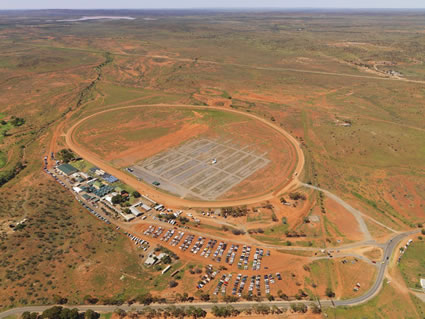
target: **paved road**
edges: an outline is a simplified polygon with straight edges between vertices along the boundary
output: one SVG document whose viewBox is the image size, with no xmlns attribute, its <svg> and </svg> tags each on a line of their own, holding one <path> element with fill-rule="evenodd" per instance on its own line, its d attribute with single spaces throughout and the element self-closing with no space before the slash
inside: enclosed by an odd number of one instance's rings
<svg viewBox="0 0 425 319">
<path fill-rule="evenodd" d="M 370 299 L 378 293 L 382 285 L 384 277 L 386 267 L 393 252 L 394 248 L 398 245 L 400 241 L 406 237 L 419 232 L 419 230 L 414 230 L 397 235 L 387 242 L 386 249 L 385 247 L 383 258 L 379 268 L 378 274 L 375 282 L 371 288 L 363 295 L 355 298 L 344 300 L 340 300 L 334 301 L 335 306 L 347 306 L 362 303 Z"/>
<path fill-rule="evenodd" d="M 363 295 L 355 298 L 344 300 L 331 300 L 325 299 L 320 301 L 321 307 L 338 306 L 350 306 L 363 303 L 374 297 L 379 291 L 382 285 L 386 268 L 393 251 L 400 241 L 406 237 L 415 234 L 419 232 L 419 230 L 414 230 L 397 235 L 387 242 L 383 257 L 383 263 L 378 264 L 379 270 L 374 285 Z M 141 305 L 123 305 L 119 306 L 111 305 L 76 305 L 67 307 L 76 308 L 81 311 L 92 309 L 99 312 L 113 312 L 117 307 L 127 311 L 134 310 L 132 311 L 141 310 L 147 306 Z M 264 302 L 260 303 L 256 302 L 243 301 L 231 304 L 234 308 L 241 309 L 249 307 L 258 304 L 273 305 L 279 307 L 287 307 L 292 303 L 303 303 L 307 305 L 315 303 L 311 301 L 282 301 Z M 0 319 L 4 318 L 11 315 L 19 315 L 26 311 L 35 312 L 41 312 L 53 305 L 49 305 L 47 306 L 33 306 L 14 308 L 0 313 Z M 225 303 L 175 303 L 174 306 L 194 306 L 203 308 L 205 310 L 209 310 L 216 305 L 220 306 L 229 305 Z M 164 308 L 172 304 L 154 304 L 149 306 L 151 308 Z"/>
</svg>

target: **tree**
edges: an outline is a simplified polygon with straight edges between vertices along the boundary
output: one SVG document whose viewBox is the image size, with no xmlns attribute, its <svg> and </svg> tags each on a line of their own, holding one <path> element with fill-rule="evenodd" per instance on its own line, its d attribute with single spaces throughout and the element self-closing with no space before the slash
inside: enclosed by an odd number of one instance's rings
<svg viewBox="0 0 425 319">
<path fill-rule="evenodd" d="M 326 296 L 330 298 L 335 297 L 335 294 L 330 287 L 328 287 L 325 292 Z"/>
<path fill-rule="evenodd" d="M 172 288 L 176 287 L 178 284 L 176 281 L 172 280 L 169 282 L 169 287 Z"/>
<path fill-rule="evenodd" d="M 12 125 L 17 127 L 22 125 L 25 124 L 25 119 L 23 118 L 16 117 L 12 116 L 11 123 Z"/>
<path fill-rule="evenodd" d="M 118 308 L 116 309 L 115 309 L 114 313 L 116 314 L 121 318 L 125 317 L 127 315 L 126 311 L 122 310 L 124 309 Z"/>
<path fill-rule="evenodd" d="M 161 259 L 161 261 L 164 265 L 165 264 L 171 264 L 172 260 L 170 256 L 167 255 L 165 256 Z"/>
<path fill-rule="evenodd" d="M 66 163 L 68 163 L 76 158 L 75 154 L 69 149 L 62 149 L 57 153 L 57 157 L 61 160 Z"/>
<path fill-rule="evenodd" d="M 49 308 L 42 312 L 41 317 L 42 318 L 56 319 L 60 319 L 61 317 L 61 313 L 63 308 L 60 306 L 55 306 L 50 308 Z"/>
<path fill-rule="evenodd" d="M 137 191 L 133 191 L 132 194 L 133 197 L 136 198 L 140 198 L 141 196 L 141 194 Z"/>
<path fill-rule="evenodd" d="M 53 294 L 53 300 L 55 304 L 66 304 L 68 302 L 67 298 L 65 298 L 55 294 L 54 296 Z"/>
<path fill-rule="evenodd" d="M 289 197 L 293 200 L 297 200 L 301 199 L 302 200 L 306 200 L 306 196 L 305 195 L 300 193 L 301 192 L 291 192 L 289 195 Z"/>
<path fill-rule="evenodd" d="M 320 314 L 321 312 L 321 308 L 316 304 L 312 304 L 310 307 L 313 313 L 316 314 Z"/>
<path fill-rule="evenodd" d="M 139 295 L 134 299 L 137 301 L 142 304 L 147 305 L 151 304 L 153 302 L 153 298 L 151 294 L 149 293 L 145 294 Z"/>
<path fill-rule="evenodd" d="M 95 304 L 99 301 L 98 298 L 93 297 L 90 295 L 86 295 L 83 299 L 84 303 L 89 304 Z"/>
<path fill-rule="evenodd" d="M 306 313 L 308 309 L 306 305 L 302 303 L 299 303 L 295 304 L 291 304 L 291 309 L 295 312 Z"/>
<path fill-rule="evenodd" d="M 422 229 L 421 232 L 424 236 L 425 234 L 425 229 Z"/>
<path fill-rule="evenodd" d="M 99 313 L 96 312 L 90 309 L 88 309 L 84 314 L 84 318 L 87 319 L 98 319 L 100 317 Z"/>
<path fill-rule="evenodd" d="M 229 303 L 237 302 L 239 298 L 235 296 L 229 295 L 225 295 L 223 299 L 224 302 Z"/>
<path fill-rule="evenodd" d="M 123 201 L 123 196 L 119 194 L 118 194 L 114 196 L 113 196 L 111 200 L 114 205 L 119 204 Z"/>
<path fill-rule="evenodd" d="M 210 295 L 206 293 L 207 294 L 202 294 L 200 295 L 200 299 L 203 301 L 209 301 L 210 299 Z"/>
</svg>

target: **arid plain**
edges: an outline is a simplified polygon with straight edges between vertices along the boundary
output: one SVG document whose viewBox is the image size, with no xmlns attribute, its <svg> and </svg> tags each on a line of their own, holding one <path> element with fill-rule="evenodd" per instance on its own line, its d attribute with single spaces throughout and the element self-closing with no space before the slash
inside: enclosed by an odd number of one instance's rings
<svg viewBox="0 0 425 319">
<path fill-rule="evenodd" d="M 228 302 L 237 307 L 270 303 L 267 314 L 361 318 L 366 311 L 383 318 L 423 318 L 425 309 L 419 281 L 423 273 L 425 207 L 425 133 L 424 12 L 264 12 L 128 11 L 133 20 L 56 21 L 88 15 L 94 12 L 35 11 L 22 15 L 0 12 L 0 220 L 0 309 L 62 302 L 68 305 L 121 305 L 130 302 L 143 304 L 149 296 L 156 302 Z M 120 199 L 103 205 L 104 196 L 83 198 L 71 189 L 81 182 L 57 173 L 57 166 L 66 161 L 77 170 L 102 182 L 92 187 L 109 187 Z M 122 218 L 140 201 L 137 192 L 156 203 L 145 213 L 128 222 Z M 305 304 L 324 300 L 321 310 L 309 306 L 307 314 L 285 302 Z M 161 251 L 171 258 L 149 266 L 148 257 Z M 94 174 L 96 168 L 120 179 L 109 183 Z M 222 260 L 212 256 L 220 242 L 226 243 Z M 151 179 L 133 174 L 137 166 L 157 179 Z M 181 151 L 190 146 L 209 142 L 212 147 Z M 86 207 L 96 210 L 109 224 L 90 214 Z M 170 244 L 180 231 L 185 233 L 176 246 Z M 136 246 L 129 234 L 149 243 Z M 193 234 L 188 250 L 178 247 Z M 252 250 L 245 268 L 246 245 Z M 201 250 L 195 253 L 191 249 L 198 240 Z M 71 160 L 59 156 L 69 149 Z M 148 173 L 149 167 L 161 167 L 161 171 Z M 245 275 L 247 282 L 237 295 Z M 252 278 L 253 294 L 247 290 Z M 164 212 L 154 208 L 164 204 Z"/>
</svg>

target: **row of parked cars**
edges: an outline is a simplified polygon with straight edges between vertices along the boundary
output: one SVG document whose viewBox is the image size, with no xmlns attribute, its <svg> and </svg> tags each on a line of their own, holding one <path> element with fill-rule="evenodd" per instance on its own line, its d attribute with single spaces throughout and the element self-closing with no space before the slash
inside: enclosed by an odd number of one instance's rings
<svg viewBox="0 0 425 319">
<path fill-rule="evenodd" d="M 208 265 L 207 269 L 206 270 L 206 274 L 202 276 L 200 281 L 198 282 L 197 287 L 199 289 L 203 288 L 203 287 L 216 277 L 216 276 L 220 271 L 218 270 L 214 271 L 212 265 Z"/>
<path fill-rule="evenodd" d="M 188 235 L 184 241 L 179 247 L 179 249 L 181 249 L 183 251 L 187 250 L 191 244 L 194 238 L 194 235 L 190 235 L 192 234 Z"/>
<path fill-rule="evenodd" d="M 125 232 L 125 236 L 126 234 L 131 240 L 135 242 L 135 244 L 140 246 L 140 248 L 142 248 L 145 252 L 150 247 L 149 242 L 142 239 L 127 232 Z M 118 225 L 117 228 L 118 229 L 119 229 Z"/>
<path fill-rule="evenodd" d="M 220 262 L 221 260 L 221 258 L 224 252 L 227 247 L 227 244 L 223 242 L 220 242 L 213 256 L 213 260 Z"/>
<path fill-rule="evenodd" d="M 155 230 L 155 226 L 150 225 L 147 230 L 144 231 L 144 235 L 154 237 L 152 238 L 156 238 L 159 237 L 162 233 L 164 229 L 161 227 L 157 227 L 159 228 Z"/>
<path fill-rule="evenodd" d="M 223 274 L 218 283 L 213 293 L 216 296 L 221 289 L 221 292 L 224 296 L 226 293 L 226 289 L 232 277 L 232 274 L 226 274 L 228 275 Z"/>
<path fill-rule="evenodd" d="M 256 248 L 255 254 L 254 255 L 253 266 L 253 270 L 260 270 L 261 268 L 261 262 L 264 254 L 264 250 L 262 249 Z"/>
<path fill-rule="evenodd" d="M 79 199 L 78 200 L 88 211 L 99 219 L 103 221 L 107 224 L 111 224 L 111 222 L 109 220 L 98 213 L 91 208 L 85 203 Z"/>
<path fill-rule="evenodd" d="M 251 247 L 246 245 L 244 245 L 242 249 L 242 253 L 239 259 L 238 266 L 239 269 L 242 269 L 242 263 L 243 265 L 243 269 L 247 270 L 248 268 L 248 262 L 251 250 Z"/>
<path fill-rule="evenodd" d="M 233 243 L 227 253 L 225 260 L 225 262 L 229 264 L 230 265 L 232 265 L 234 262 L 235 257 L 239 247 L 239 245 L 233 245 Z"/>
<path fill-rule="evenodd" d="M 207 244 L 203 251 L 202 251 L 200 255 L 206 257 L 204 258 L 208 258 L 210 255 L 212 251 L 212 250 L 217 242 L 218 241 L 214 239 L 210 239 Z"/>
<path fill-rule="evenodd" d="M 184 239 L 185 232 L 172 229 L 168 229 L 160 240 L 165 242 L 169 242 L 172 247 L 176 246 L 183 240 L 179 247 L 183 251 L 189 249 L 195 239 L 195 235 L 189 234 Z M 205 237 L 199 236 L 190 250 L 192 254 L 197 254 L 201 251 L 200 256 L 207 258 L 212 254 L 213 250 L 217 243 L 217 240 L 213 239 L 207 240 Z M 239 259 L 238 265 L 239 269 L 243 269 L 248 270 L 249 258 L 252 250 L 251 246 L 243 245 L 242 249 L 242 253 Z M 231 244 L 225 256 L 225 262 L 232 266 L 234 262 L 239 249 L 239 245 L 235 244 Z M 221 262 L 222 259 L 228 245 L 227 243 L 220 241 L 213 254 L 212 259 L 217 262 Z M 264 249 L 256 248 L 253 261 L 253 270 L 261 270 L 261 262 L 264 255 Z M 155 228 L 157 226 L 150 225 L 143 234 L 155 238 L 162 234 L 164 230 L 162 227 Z M 267 256 L 269 256 L 271 252 L 267 251 Z"/>
</svg>

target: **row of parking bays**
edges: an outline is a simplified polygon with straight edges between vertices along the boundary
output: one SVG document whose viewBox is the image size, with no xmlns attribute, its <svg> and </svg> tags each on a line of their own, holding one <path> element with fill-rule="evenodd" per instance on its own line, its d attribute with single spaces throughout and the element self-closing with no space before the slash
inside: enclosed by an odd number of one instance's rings
<svg viewBox="0 0 425 319">
<path fill-rule="evenodd" d="M 234 295 L 242 296 L 243 291 L 247 283 L 249 275 L 238 274 L 234 282 L 231 294 Z M 225 295 L 227 288 L 230 284 L 233 274 L 223 274 L 220 279 L 213 293 L 214 295 L 218 295 L 219 291 L 223 295 Z M 248 294 L 253 296 L 254 292 L 254 287 L 257 296 L 261 296 L 261 275 L 254 275 L 250 277 L 250 282 L 248 288 Z M 270 284 L 275 284 L 276 282 L 272 273 L 264 276 L 265 290 L 266 295 L 270 293 Z M 282 280 L 280 273 L 276 273 L 277 280 Z"/>
<path fill-rule="evenodd" d="M 106 218 L 101 215 L 95 211 L 89 206 L 84 202 L 76 196 L 75 196 L 78 202 L 82 204 L 88 211 L 99 219 L 107 224 L 111 224 L 111 222 Z M 71 188 L 69 187 L 53 173 L 46 168 L 44 168 L 44 171 L 48 174 L 52 176 L 58 183 L 67 189 L 73 192 Z"/>
<path fill-rule="evenodd" d="M 138 246 L 145 251 L 147 251 L 147 250 L 150 246 L 149 242 L 142 239 L 127 232 L 125 232 L 125 236 L 126 234 L 131 240 L 135 242 L 136 245 L 140 245 Z M 117 227 L 117 231 L 119 229 L 118 225 Z"/>
<path fill-rule="evenodd" d="M 206 285 L 217 276 L 220 272 L 220 270 L 218 270 L 214 271 L 212 265 L 208 265 L 207 269 L 206 270 L 206 274 L 202 276 L 200 281 L 198 282 L 197 287 L 199 289 L 203 288 Z"/>
<path fill-rule="evenodd" d="M 160 226 L 156 227 L 156 226 L 151 225 L 142 233 L 153 238 L 160 238 L 161 241 L 168 243 L 173 247 L 178 246 L 183 251 L 187 251 L 195 240 L 195 242 L 190 250 L 191 253 L 196 254 L 200 252 L 200 256 L 207 258 L 212 255 L 212 261 L 221 262 L 228 245 L 227 243 L 213 239 L 208 239 L 202 236 L 195 239 L 195 235 L 189 234 L 184 238 L 186 232 L 173 229 L 166 230 Z M 248 270 L 249 258 L 252 250 L 251 246 L 243 245 L 241 254 L 239 258 L 238 267 L 240 269 Z M 233 265 L 239 248 L 238 244 L 231 244 L 223 261 L 229 265 Z M 261 270 L 261 262 L 264 255 L 264 250 L 262 249 L 256 248 L 253 261 L 253 270 Z M 270 251 L 267 251 L 267 256 L 270 256 Z M 218 247 L 214 250 L 216 246 Z"/>
</svg>

